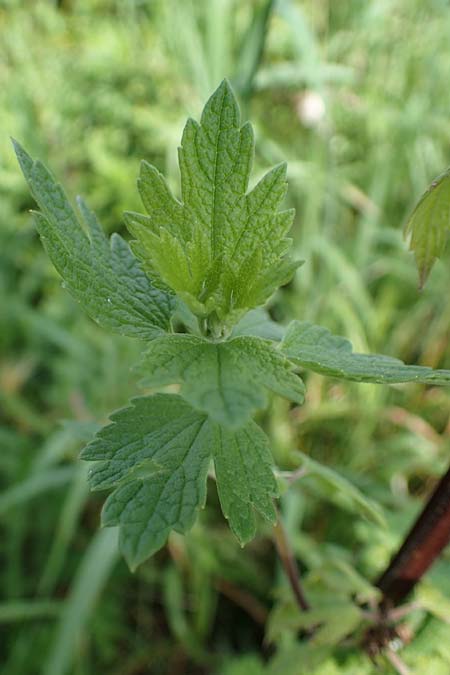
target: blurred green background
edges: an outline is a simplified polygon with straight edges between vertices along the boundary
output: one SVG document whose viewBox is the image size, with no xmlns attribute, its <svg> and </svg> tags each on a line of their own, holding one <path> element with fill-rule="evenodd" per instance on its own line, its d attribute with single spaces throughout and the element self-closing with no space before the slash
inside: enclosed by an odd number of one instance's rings
<svg viewBox="0 0 450 675">
<path fill-rule="evenodd" d="M 206 508 L 188 537 L 172 536 L 167 547 L 131 575 L 116 553 L 115 531 L 98 529 L 102 495 L 89 495 L 78 452 L 100 423 L 138 391 L 131 369 L 143 345 L 107 334 L 86 317 L 63 289 L 39 242 L 28 211 L 34 205 L 13 156 L 9 136 L 15 136 L 31 154 L 47 162 L 72 197 L 81 192 L 109 231 L 123 231 L 122 211 L 140 208 L 134 183 L 143 157 L 165 172 L 177 192 L 176 149 L 186 116 L 198 116 L 204 102 L 224 75 L 229 77 L 240 99 L 244 116 L 254 123 L 257 141 L 255 178 L 276 161 L 289 162 L 289 203 L 298 210 L 293 233 L 297 255 L 306 260 L 295 281 L 276 296 L 269 311 L 283 323 L 295 317 L 311 319 L 351 338 L 357 349 L 381 351 L 409 362 L 450 368 L 449 257 L 437 264 L 424 291 L 418 294 L 416 269 L 402 237 L 403 222 L 428 183 L 450 163 L 450 3 L 446 0 L 277 0 L 29 0 L 0 0 L 0 588 L 0 673 L 7 675 L 166 675 L 216 673 L 222 675 L 316 675 L 395 673 L 385 659 L 376 668 L 358 646 L 358 637 L 343 639 L 355 604 L 375 597 L 371 583 L 386 565 L 448 461 L 450 394 L 444 389 L 343 384 L 310 374 L 306 405 L 295 410 L 278 398 L 259 420 L 271 436 L 277 467 L 287 471 L 296 467 L 298 449 L 350 481 L 358 493 L 316 476 L 305 477 L 289 489 L 281 501 L 284 523 L 297 556 L 310 602 L 323 610 L 325 629 L 313 647 L 298 637 L 299 620 L 274 550 L 270 528 L 262 523 L 259 538 L 242 550 L 221 516 L 213 483 Z M 448 550 L 415 592 L 420 608 L 409 616 L 405 631 L 413 637 L 400 655 L 415 673 L 448 674 L 450 661 L 450 556 Z M 367 498 L 383 511 L 386 526 L 368 517 Z"/>
</svg>

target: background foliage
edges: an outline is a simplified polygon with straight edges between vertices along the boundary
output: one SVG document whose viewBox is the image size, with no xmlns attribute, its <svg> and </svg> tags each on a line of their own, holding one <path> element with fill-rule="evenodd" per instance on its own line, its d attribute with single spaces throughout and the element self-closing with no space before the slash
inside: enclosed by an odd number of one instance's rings
<svg viewBox="0 0 450 675">
<path fill-rule="evenodd" d="M 336 626 L 352 619 L 353 601 L 373 598 L 371 583 L 385 566 L 448 460 L 450 394 L 436 388 L 343 384 L 310 374 L 306 404 L 296 410 L 277 398 L 261 421 L 271 436 L 278 468 L 288 471 L 299 464 L 298 451 L 336 471 L 360 490 L 356 495 L 317 469 L 286 491 L 281 504 L 285 526 L 299 561 L 310 601 L 324 613 L 327 629 L 311 648 L 295 636 L 300 625 L 274 551 L 270 526 L 262 526 L 260 537 L 242 550 L 221 519 L 214 484 L 199 522 L 187 537 L 172 536 L 167 547 L 132 576 L 117 555 L 114 530 L 98 531 L 101 497 L 88 494 L 84 467 L 77 460 L 78 451 L 110 411 L 125 404 L 137 385 L 129 369 L 141 346 L 97 328 L 63 290 L 42 249 L 27 212 L 33 205 L 14 159 L 9 134 L 52 167 L 72 195 L 83 193 L 108 229 L 123 232 L 121 211 L 139 208 L 135 182 L 141 157 L 163 169 L 177 191 L 176 147 L 186 115 L 197 116 L 204 101 L 225 74 L 230 77 L 257 132 L 257 172 L 285 158 L 289 164 L 289 204 L 298 210 L 293 232 L 297 256 L 307 260 L 293 283 L 275 297 L 270 312 L 277 319 L 307 318 L 348 336 L 358 350 L 382 351 L 410 362 L 450 368 L 448 258 L 437 264 L 423 293 L 417 292 L 417 273 L 402 238 L 402 224 L 426 185 L 449 164 L 450 9 L 447 0 L 378 0 L 372 3 L 305 0 L 197 0 L 68 0 L 59 2 L 0 0 L 0 441 L 0 513 L 1 659 L 7 675 L 215 673 L 222 675 L 270 673 L 378 673 L 353 640 L 340 641 Z M 408 617 L 407 628 L 414 637 L 401 656 L 417 672 L 447 673 L 450 660 L 450 559 L 448 551 L 415 593 L 422 607 Z M 386 523 L 368 513 L 367 498 Z"/>
</svg>

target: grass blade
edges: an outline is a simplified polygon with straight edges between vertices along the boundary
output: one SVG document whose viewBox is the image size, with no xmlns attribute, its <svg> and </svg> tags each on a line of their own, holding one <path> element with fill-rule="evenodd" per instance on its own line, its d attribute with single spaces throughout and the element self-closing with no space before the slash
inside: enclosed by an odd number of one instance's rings
<svg viewBox="0 0 450 675">
<path fill-rule="evenodd" d="M 42 672 L 46 675 L 63 675 L 68 672 L 74 659 L 79 639 L 86 627 L 97 600 L 108 579 L 114 565 L 118 558 L 117 529 L 108 528 L 99 531 L 94 537 L 82 560 L 75 577 L 70 594 L 65 603 L 54 641 L 47 660 Z"/>
</svg>

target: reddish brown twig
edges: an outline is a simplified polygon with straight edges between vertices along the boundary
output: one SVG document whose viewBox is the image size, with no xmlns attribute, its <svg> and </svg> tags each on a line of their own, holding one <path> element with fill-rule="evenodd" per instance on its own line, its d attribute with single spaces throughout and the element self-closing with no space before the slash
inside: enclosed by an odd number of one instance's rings
<svg viewBox="0 0 450 675">
<path fill-rule="evenodd" d="M 393 607 L 402 602 L 432 564 L 450 540 L 450 468 L 440 481 L 397 553 L 376 583 L 383 593 L 382 605 L 388 608 Z"/>
</svg>

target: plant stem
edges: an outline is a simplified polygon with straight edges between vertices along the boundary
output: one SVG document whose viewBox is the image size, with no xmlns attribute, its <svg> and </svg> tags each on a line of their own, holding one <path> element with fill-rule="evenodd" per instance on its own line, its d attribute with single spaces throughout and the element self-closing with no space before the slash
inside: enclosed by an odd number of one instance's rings
<svg viewBox="0 0 450 675">
<path fill-rule="evenodd" d="M 398 604 L 406 597 L 432 564 L 450 540 L 450 466 L 447 472 L 440 481 L 397 553 L 376 583 L 383 593 L 382 606 L 389 608 Z"/>
<path fill-rule="evenodd" d="M 301 610 L 306 611 L 311 608 L 305 597 L 300 581 L 300 577 L 298 567 L 284 527 L 279 514 L 278 519 L 274 529 L 274 540 L 279 557 L 289 582 L 295 598 Z"/>
<path fill-rule="evenodd" d="M 408 667 L 393 650 L 387 648 L 386 652 L 386 656 L 389 661 L 399 675 L 411 675 L 411 671 Z"/>
</svg>

